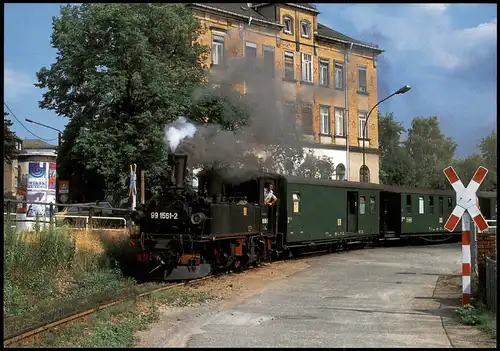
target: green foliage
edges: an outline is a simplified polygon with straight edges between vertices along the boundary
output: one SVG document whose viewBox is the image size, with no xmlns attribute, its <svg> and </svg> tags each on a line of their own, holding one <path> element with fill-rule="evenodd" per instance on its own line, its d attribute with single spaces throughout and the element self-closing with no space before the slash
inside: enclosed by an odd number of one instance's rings
<svg viewBox="0 0 500 351">
<path fill-rule="evenodd" d="M 495 314 L 488 310 L 482 303 L 479 303 L 474 306 L 469 304 L 457 308 L 456 312 L 459 316 L 462 323 L 466 325 L 478 326 L 480 329 L 493 336 L 496 334 L 496 319 Z"/>
<path fill-rule="evenodd" d="M 8 112 L 4 112 L 4 161 L 10 163 L 11 163 L 13 159 L 17 156 L 16 141 L 16 136 L 12 129 L 13 122 L 6 117 L 10 114 Z"/>
<path fill-rule="evenodd" d="M 125 182 L 129 164 L 136 163 L 139 169 L 148 170 L 148 178 L 154 190 L 164 171 L 167 150 L 163 141 L 163 127 L 180 115 L 188 115 L 191 111 L 191 101 L 194 91 L 207 77 L 207 72 L 203 64 L 208 48 L 195 42 L 202 32 L 200 24 L 189 9 L 180 4 L 87 4 L 61 7 L 61 16 L 53 19 L 52 46 L 57 49 L 57 61 L 48 68 L 44 67 L 37 73 L 38 87 L 47 89 L 40 103 L 41 108 L 53 110 L 58 114 L 68 118 L 69 122 L 63 136 L 63 144 L 58 162 L 62 173 L 70 178 L 73 173 L 84 179 L 84 185 L 91 187 L 100 180 L 109 194 L 121 199 L 126 191 Z"/>
<path fill-rule="evenodd" d="M 386 184 L 398 186 L 410 186 L 412 179 L 413 163 L 408 151 L 401 142 L 401 137 L 405 130 L 401 122 L 397 122 L 394 118 L 392 113 L 384 115 L 379 114 L 379 141 L 380 163 L 380 180 L 382 184 Z"/>
<path fill-rule="evenodd" d="M 312 178 L 316 178 L 331 179 L 335 169 L 334 165 L 327 156 L 319 157 L 315 156 L 311 150 L 310 152 L 306 153 L 304 159 L 295 172 L 295 174 L 304 177 Z"/>
<path fill-rule="evenodd" d="M 105 253 L 92 252 L 76 248 L 75 233 L 67 227 L 56 228 L 48 227 L 31 232 L 23 232 L 11 227 L 9 220 L 4 225 L 4 283 L 5 331 L 9 334 L 43 322 L 49 322 L 79 308 L 93 307 L 95 303 L 104 302 L 114 296 L 128 295 L 135 284 L 133 280 L 124 278 L 122 272 L 115 262 L 123 258 L 115 254 L 120 249 L 109 247 L 113 245 L 121 246 L 119 241 L 102 243 L 105 248 Z"/>
<path fill-rule="evenodd" d="M 437 117 L 418 117 L 414 118 L 408 131 L 408 138 L 405 144 L 409 154 L 414 164 L 414 168 L 412 183 L 419 187 L 426 188 L 438 188 L 443 189 L 447 187 L 448 183 L 442 171 L 453 162 L 453 158 L 456 148 L 456 144 L 451 138 L 447 138 L 442 134 Z"/>
</svg>

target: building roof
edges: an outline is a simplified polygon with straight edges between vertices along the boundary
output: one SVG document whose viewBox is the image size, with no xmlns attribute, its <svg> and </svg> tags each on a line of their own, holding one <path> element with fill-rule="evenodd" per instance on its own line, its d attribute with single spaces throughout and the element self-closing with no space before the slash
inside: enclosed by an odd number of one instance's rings
<svg viewBox="0 0 500 351">
<path fill-rule="evenodd" d="M 252 8 L 248 7 L 246 3 L 191 3 L 191 5 L 197 7 L 207 9 L 211 9 L 232 15 L 238 16 L 246 19 L 251 17 L 253 21 L 260 22 L 281 27 L 281 25 L 267 18 Z"/>
<path fill-rule="evenodd" d="M 57 146 L 53 145 L 50 144 L 44 141 L 37 139 L 24 139 L 22 142 L 23 145 L 23 149 L 48 149 L 52 150 L 57 148 Z"/>
<path fill-rule="evenodd" d="M 277 26 L 283 26 L 272 19 L 266 17 L 257 11 L 258 8 L 264 6 L 273 4 L 271 3 L 250 3 L 252 7 L 248 7 L 248 3 L 191 3 L 191 5 L 202 8 L 215 10 L 242 17 L 247 19 L 251 17 L 255 21 Z M 352 43 L 357 46 L 377 51 L 379 53 L 384 52 L 377 45 L 366 43 L 352 38 L 318 22 L 318 28 L 317 37 L 321 39 L 334 41 L 348 44 Z M 287 3 L 287 5 L 303 8 L 307 9 L 318 14 L 320 13 L 315 7 L 315 6 L 309 3 L 303 3 L 297 4 L 291 3 Z"/>
<path fill-rule="evenodd" d="M 377 45 L 372 44 L 360 41 L 352 38 L 346 35 L 332 29 L 318 22 L 318 36 L 325 39 L 329 39 L 342 42 L 348 43 L 352 43 L 359 46 L 368 48 L 376 51 L 383 52 Z"/>
</svg>

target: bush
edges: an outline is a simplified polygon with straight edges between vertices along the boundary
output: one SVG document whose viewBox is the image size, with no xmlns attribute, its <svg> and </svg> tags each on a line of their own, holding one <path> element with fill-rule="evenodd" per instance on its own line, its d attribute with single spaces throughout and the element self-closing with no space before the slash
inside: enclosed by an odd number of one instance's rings
<svg viewBox="0 0 500 351">
<path fill-rule="evenodd" d="M 11 228 L 10 221 L 6 220 L 4 224 L 4 297 L 5 333 L 9 334 L 39 323 L 48 322 L 80 308 L 90 308 L 115 296 L 130 293 L 135 281 L 125 278 L 120 268 L 124 262 L 131 261 L 128 257 L 132 253 L 125 250 L 126 239 L 120 238 L 110 239 L 96 233 L 88 234 L 97 242 L 101 241 L 101 251 L 77 247 L 75 231 L 70 228 L 49 226 L 29 232 Z"/>
</svg>

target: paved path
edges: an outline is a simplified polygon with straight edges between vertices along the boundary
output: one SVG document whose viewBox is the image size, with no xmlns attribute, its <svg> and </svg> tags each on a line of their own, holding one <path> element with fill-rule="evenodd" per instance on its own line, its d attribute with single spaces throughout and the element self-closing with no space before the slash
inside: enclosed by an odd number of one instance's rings
<svg viewBox="0 0 500 351">
<path fill-rule="evenodd" d="M 452 347 L 452 343 L 443 327 L 441 301 L 433 297 L 439 275 L 460 274 L 460 244 L 445 244 L 431 246 L 379 248 L 342 252 L 311 259 L 310 267 L 285 279 L 271 283 L 264 290 L 246 299 L 237 306 L 199 309 L 181 317 L 175 327 L 160 324 L 153 328 L 151 342 L 154 346 L 219 347 L 392 347 Z"/>
</svg>

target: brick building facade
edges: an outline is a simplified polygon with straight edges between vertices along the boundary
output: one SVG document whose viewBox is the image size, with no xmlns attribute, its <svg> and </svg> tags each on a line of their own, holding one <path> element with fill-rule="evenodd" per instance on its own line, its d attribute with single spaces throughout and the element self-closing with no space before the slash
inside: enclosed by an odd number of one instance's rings
<svg viewBox="0 0 500 351">
<path fill-rule="evenodd" d="M 318 11 L 310 4 L 207 3 L 203 4 L 190 4 L 206 30 L 199 41 L 213 49 L 207 64 L 215 67 L 227 57 L 243 57 L 250 54 L 274 61 L 274 65 L 282 76 L 283 89 L 287 92 L 286 102 L 295 104 L 297 112 L 297 121 L 302 127 L 306 149 L 312 150 L 316 156 L 328 156 L 336 167 L 335 178 L 359 181 L 364 173 L 370 182 L 379 184 L 378 128 L 377 110 L 372 111 L 363 137 L 362 127 L 368 112 L 377 102 L 377 56 L 383 52 L 376 46 L 353 39 L 318 22 Z M 362 143 L 365 143 L 367 172 L 362 173 Z M 245 93 L 244 84 L 235 88 Z"/>
</svg>

